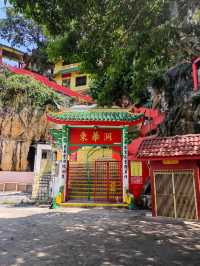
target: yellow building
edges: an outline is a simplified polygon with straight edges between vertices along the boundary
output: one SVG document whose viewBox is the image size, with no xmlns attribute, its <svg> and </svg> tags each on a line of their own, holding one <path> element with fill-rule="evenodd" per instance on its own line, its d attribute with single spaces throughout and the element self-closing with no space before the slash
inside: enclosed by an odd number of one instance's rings
<svg viewBox="0 0 200 266">
<path fill-rule="evenodd" d="M 18 67 L 21 67 L 23 60 L 24 53 L 23 52 L 19 50 L 8 46 L 3 44 L 0 44 L 0 64 L 5 63 L 11 64 Z"/>
<path fill-rule="evenodd" d="M 89 88 L 90 78 L 89 80 L 89 75 L 84 73 L 81 73 L 80 68 L 80 64 L 78 63 L 66 65 L 63 65 L 63 61 L 60 61 L 55 64 L 54 73 L 54 78 L 57 83 L 66 87 L 69 87 L 71 90 L 79 92 L 85 94 L 87 94 Z"/>
</svg>

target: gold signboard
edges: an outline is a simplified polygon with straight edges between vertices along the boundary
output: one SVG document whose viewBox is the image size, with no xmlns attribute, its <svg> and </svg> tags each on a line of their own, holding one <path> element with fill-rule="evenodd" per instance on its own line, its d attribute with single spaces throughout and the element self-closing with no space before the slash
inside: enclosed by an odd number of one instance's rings
<svg viewBox="0 0 200 266">
<path fill-rule="evenodd" d="M 179 164 L 179 160 L 162 160 L 162 162 L 165 166 L 166 165 Z"/>
</svg>

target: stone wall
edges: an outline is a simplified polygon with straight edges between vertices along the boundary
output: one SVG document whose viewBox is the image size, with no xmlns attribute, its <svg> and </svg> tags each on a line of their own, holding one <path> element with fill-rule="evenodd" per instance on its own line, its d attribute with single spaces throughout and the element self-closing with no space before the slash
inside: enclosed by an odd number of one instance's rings
<svg viewBox="0 0 200 266">
<path fill-rule="evenodd" d="M 184 63 L 170 70 L 164 77 L 162 81 L 161 80 L 154 82 L 152 91 L 153 107 L 158 108 L 166 113 L 166 118 L 164 123 L 160 126 L 159 131 L 159 135 L 164 136 L 168 136 L 200 133 L 200 88 L 198 93 L 194 93 L 193 85 L 192 68 L 192 64 L 188 63 Z"/>
<path fill-rule="evenodd" d="M 0 169 L 4 171 L 26 171 L 31 170 L 27 159 L 30 147 L 33 143 L 40 141 L 45 141 L 47 138 L 48 124 L 46 116 L 46 111 L 39 109 L 35 109 L 35 110 L 30 107 L 25 107 L 18 113 L 11 110 L 9 112 L 1 110 L 0 123 Z"/>
</svg>

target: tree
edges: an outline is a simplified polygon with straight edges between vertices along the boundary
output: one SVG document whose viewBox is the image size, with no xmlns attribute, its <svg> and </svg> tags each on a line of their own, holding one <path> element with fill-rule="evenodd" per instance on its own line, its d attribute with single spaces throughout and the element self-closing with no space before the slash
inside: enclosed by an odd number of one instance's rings
<svg viewBox="0 0 200 266">
<path fill-rule="evenodd" d="M 0 22 L 0 36 L 2 39 L 6 39 L 13 47 L 16 46 L 23 46 L 27 48 L 29 52 L 31 52 L 33 47 L 38 46 L 42 46 L 45 40 L 44 34 L 42 32 L 42 28 L 32 20 L 30 19 L 25 19 L 23 15 L 16 13 L 16 11 L 11 7 L 7 7 L 6 12 L 6 18 L 1 19 Z"/>
<path fill-rule="evenodd" d="M 54 106 L 54 108 L 64 103 L 62 96 L 54 91 L 48 87 L 28 76 L 25 76 L 13 74 L 6 69 L 1 67 L 0 84 L 0 110 L 2 109 L 6 110 L 13 109 L 17 113 L 21 111 L 24 107 L 28 106 L 31 108 L 37 108 L 44 109 L 48 105 Z"/>
<path fill-rule="evenodd" d="M 81 61 L 83 70 L 87 71 L 93 75 L 94 82 L 91 89 L 93 96 L 102 104 L 112 104 L 117 102 L 124 96 L 129 97 L 133 101 L 138 103 L 142 101 L 146 98 L 146 88 L 150 80 L 166 71 L 166 69 L 184 60 L 190 60 L 200 52 L 200 47 L 198 41 L 200 35 L 199 28 L 199 1 L 195 0 L 183 0 L 179 1 L 165 0 L 125 0 L 79 0 L 75 2 L 67 0 L 61 1 L 38 0 L 34 1 L 28 0 L 10 0 L 17 11 L 23 13 L 45 27 L 49 36 L 48 45 L 48 53 L 51 59 L 55 60 L 61 57 L 68 63 Z"/>
<path fill-rule="evenodd" d="M 58 107 L 64 106 L 64 101 L 63 97 L 38 81 L 28 76 L 18 75 L 12 73 L 1 64 L 0 69 L 0 126 L 1 137 L 0 140 L 0 168 L 5 171 L 32 171 L 32 163 L 29 159 L 29 152 L 35 143 L 47 141 L 48 139 L 48 129 L 52 126 L 48 123 L 46 114 L 49 110 L 58 111 Z"/>
<path fill-rule="evenodd" d="M 8 41 L 12 47 L 26 47 L 27 52 L 24 58 L 27 68 L 33 69 L 40 73 L 44 74 L 50 67 L 46 50 L 47 44 L 47 40 L 43 33 L 41 25 L 40 26 L 31 19 L 25 18 L 24 15 L 18 13 L 10 6 L 6 8 L 7 13 L 6 18 L 2 18 L 0 21 L 0 37 L 3 39 Z"/>
</svg>

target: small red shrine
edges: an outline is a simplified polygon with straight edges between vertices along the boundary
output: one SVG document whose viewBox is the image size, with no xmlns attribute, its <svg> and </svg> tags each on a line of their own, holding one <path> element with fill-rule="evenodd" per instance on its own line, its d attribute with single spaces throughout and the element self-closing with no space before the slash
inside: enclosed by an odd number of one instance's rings
<svg viewBox="0 0 200 266">
<path fill-rule="evenodd" d="M 170 137 L 156 138 L 143 140 L 140 145 L 136 156 L 139 160 L 148 161 L 150 168 L 151 185 L 152 199 L 152 212 L 154 216 L 164 216 L 178 218 L 183 218 L 200 220 L 200 134 L 193 134 L 191 135 L 186 135 Z"/>
<path fill-rule="evenodd" d="M 85 200 L 89 201 L 110 202 L 123 202 L 129 189 L 128 158 L 128 131 L 133 127 L 139 124 L 143 121 L 143 114 L 134 114 L 130 111 L 126 109 L 111 108 L 113 109 L 92 109 L 84 111 L 70 109 L 65 112 L 59 113 L 51 113 L 47 116 L 49 121 L 62 125 L 62 130 L 52 132 L 53 137 L 62 149 L 62 175 L 60 184 L 64 185 L 64 201 L 73 200 L 81 201 Z"/>
</svg>

